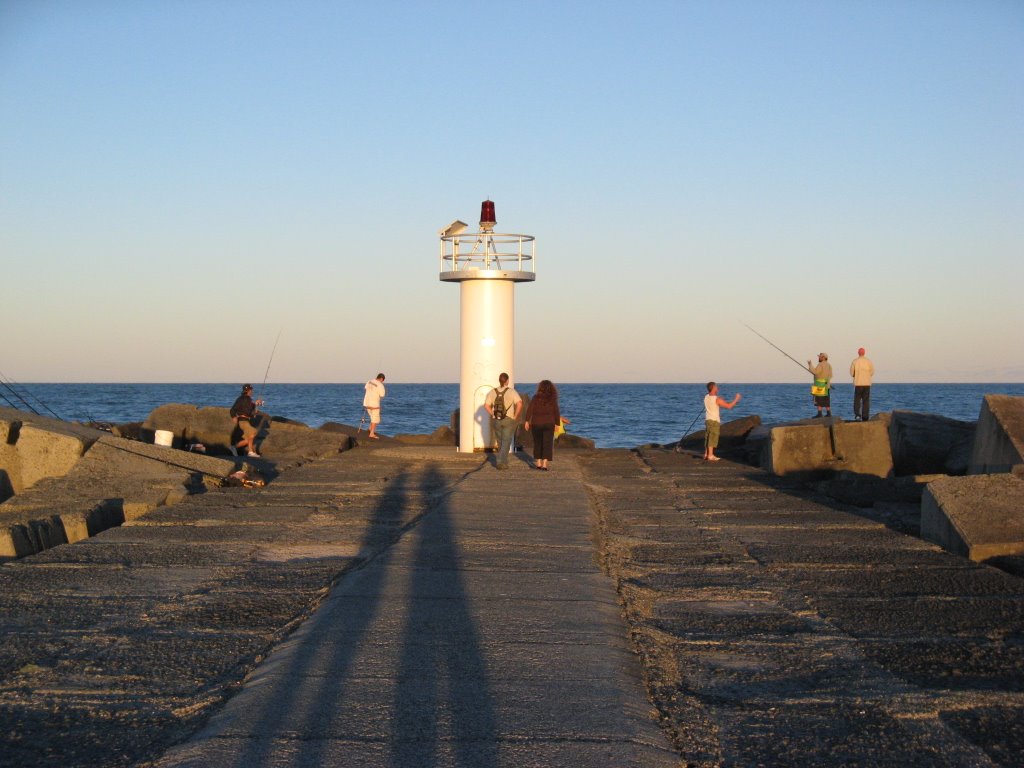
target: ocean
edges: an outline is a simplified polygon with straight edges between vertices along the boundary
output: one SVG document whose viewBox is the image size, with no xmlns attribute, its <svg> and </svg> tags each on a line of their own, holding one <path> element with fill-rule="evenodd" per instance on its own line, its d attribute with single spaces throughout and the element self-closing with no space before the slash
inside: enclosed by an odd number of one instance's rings
<svg viewBox="0 0 1024 768">
<path fill-rule="evenodd" d="M 669 443 L 702 426 L 704 383 L 680 384 L 563 384 L 559 386 L 562 413 L 572 421 L 568 431 L 594 440 L 598 447 L 633 447 L 648 443 Z M 14 389 L 39 412 L 68 420 L 120 423 L 143 421 L 154 408 L 167 403 L 186 403 L 201 406 L 230 406 L 240 391 L 240 384 L 33 383 L 13 385 Z M 1024 384 L 879 384 L 872 386 L 871 414 L 898 409 L 937 414 L 960 420 L 977 420 L 983 395 L 993 393 L 1024 396 Z M 316 427 L 331 421 L 358 426 L 362 412 L 363 382 L 351 384 L 267 384 L 260 395 L 267 402 L 262 410 Z M 458 405 L 458 384 L 388 383 L 382 410 L 381 434 L 425 434 L 450 423 L 450 414 Z M 815 415 L 808 384 L 725 384 L 720 385 L 721 395 L 730 400 L 736 391 L 744 397 L 733 411 L 723 411 L 724 422 L 757 413 L 765 424 L 781 423 Z M 832 392 L 833 414 L 851 419 L 853 385 L 841 384 Z M 0 388 L 0 404 L 26 408 L 9 389 Z M 519 389 L 532 395 L 535 384 Z"/>
</svg>

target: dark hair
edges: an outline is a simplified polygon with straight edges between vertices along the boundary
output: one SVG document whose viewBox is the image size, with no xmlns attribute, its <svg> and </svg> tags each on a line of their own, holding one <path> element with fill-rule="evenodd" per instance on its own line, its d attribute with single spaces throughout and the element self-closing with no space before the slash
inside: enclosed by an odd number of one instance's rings
<svg viewBox="0 0 1024 768">
<path fill-rule="evenodd" d="M 385 380 L 385 375 L 382 373 L 378 373 L 376 377 L 377 380 L 381 380 L 381 381 Z"/>
<path fill-rule="evenodd" d="M 535 396 L 535 398 L 538 398 L 542 400 L 557 398 L 558 393 L 554 384 L 549 380 L 546 379 L 539 382 Z"/>
<path fill-rule="evenodd" d="M 712 381 L 709 381 L 706 386 L 707 388 L 708 393 L 711 393 L 712 389 L 716 386 L 716 382 Z"/>
<path fill-rule="evenodd" d="M 242 388 L 242 392 L 250 391 L 254 390 L 251 384 L 244 384 Z"/>
<path fill-rule="evenodd" d="M 504 372 L 500 373 L 498 378 L 499 384 L 504 384 L 508 382 L 509 378 L 508 374 Z"/>
</svg>

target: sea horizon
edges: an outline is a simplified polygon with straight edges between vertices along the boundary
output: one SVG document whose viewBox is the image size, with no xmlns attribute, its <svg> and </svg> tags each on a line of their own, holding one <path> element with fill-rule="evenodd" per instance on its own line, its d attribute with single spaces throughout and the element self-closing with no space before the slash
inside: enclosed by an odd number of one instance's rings
<svg viewBox="0 0 1024 768">
<path fill-rule="evenodd" d="M 253 381 L 216 383 L 187 382 L 137 383 L 66 382 L 17 384 L 13 387 L 40 411 L 70 421 L 120 424 L 144 421 L 155 408 L 172 402 L 201 407 L 229 407 L 239 394 L 241 383 L 252 383 L 265 403 L 261 410 L 317 428 L 328 422 L 357 425 L 362 417 L 363 382 L 291 383 Z M 621 383 L 558 383 L 562 412 L 572 421 L 569 432 L 594 440 L 598 447 L 633 447 L 649 443 L 667 444 L 702 426 L 705 382 Z M 900 410 L 934 414 L 963 421 L 976 421 L 985 394 L 1024 396 L 1024 383 L 878 383 L 871 388 L 871 414 Z M 381 434 L 428 434 L 451 424 L 452 415 L 459 404 L 459 383 L 422 383 L 387 381 L 387 395 L 382 404 Z M 739 392 L 743 397 L 735 409 L 723 412 L 724 422 L 757 414 L 763 424 L 780 424 L 814 416 L 808 383 L 719 382 L 724 396 Z M 832 394 L 833 414 L 845 419 L 852 419 L 852 384 L 839 382 Z M 0 402 L 16 408 L 11 393 L 0 388 Z M 518 385 L 523 394 L 533 394 L 533 384 Z"/>
</svg>

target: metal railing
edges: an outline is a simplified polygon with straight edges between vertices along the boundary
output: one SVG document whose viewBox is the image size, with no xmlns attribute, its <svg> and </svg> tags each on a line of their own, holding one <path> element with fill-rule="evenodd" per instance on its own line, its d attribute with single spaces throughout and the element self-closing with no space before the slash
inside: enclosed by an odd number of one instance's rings
<svg viewBox="0 0 1024 768">
<path fill-rule="evenodd" d="M 477 233 L 441 236 L 440 241 L 440 269 L 442 273 L 472 270 L 497 270 L 521 272 L 535 272 L 535 238 L 530 235 L 481 232 Z"/>
</svg>

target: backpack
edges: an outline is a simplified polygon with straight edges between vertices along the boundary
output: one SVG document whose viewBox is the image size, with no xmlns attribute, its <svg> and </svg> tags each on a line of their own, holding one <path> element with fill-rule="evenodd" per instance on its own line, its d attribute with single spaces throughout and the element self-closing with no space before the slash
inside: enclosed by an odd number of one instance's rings
<svg viewBox="0 0 1024 768">
<path fill-rule="evenodd" d="M 495 388 L 495 398 L 492 407 L 492 411 L 494 419 L 503 419 L 507 416 L 506 407 L 504 400 L 504 396 L 508 389 L 502 390 Z"/>
</svg>

